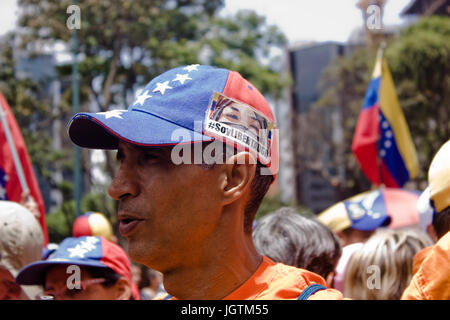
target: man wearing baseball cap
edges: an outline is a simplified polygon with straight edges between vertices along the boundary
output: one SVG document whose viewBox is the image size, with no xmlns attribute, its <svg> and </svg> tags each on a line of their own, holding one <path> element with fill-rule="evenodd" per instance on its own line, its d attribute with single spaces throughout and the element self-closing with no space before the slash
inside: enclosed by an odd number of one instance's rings
<svg viewBox="0 0 450 320">
<path fill-rule="evenodd" d="M 100 236 L 85 236 L 76 238 L 70 237 L 62 241 L 54 252 L 45 260 L 32 263 L 22 268 L 16 276 L 16 282 L 23 285 L 42 285 L 44 290 L 36 297 L 40 299 L 63 300 L 135 300 L 139 299 L 138 289 L 132 281 L 131 275 L 130 262 L 124 250 L 116 244 Z"/>
<path fill-rule="evenodd" d="M 347 265 L 353 254 L 360 249 L 363 245 L 378 228 L 388 226 L 391 222 L 391 217 L 380 207 L 384 205 L 380 192 L 372 192 L 369 197 L 364 194 L 353 197 L 345 201 L 341 201 L 318 215 L 318 221 L 337 234 L 341 242 L 342 247 L 342 254 L 335 269 L 335 275 L 333 281 L 333 287 L 344 293 L 344 282 Z"/>
<path fill-rule="evenodd" d="M 72 233 L 73 237 L 88 236 L 103 236 L 108 240 L 117 243 L 117 240 L 113 232 L 111 223 L 106 217 L 105 215 L 99 212 L 86 212 L 75 219 L 73 223 L 72 229 Z"/>
<path fill-rule="evenodd" d="M 120 166 L 109 188 L 110 196 L 119 201 L 118 212 L 120 233 L 128 239 L 128 253 L 133 260 L 163 273 L 165 290 L 170 294 L 163 299 L 299 299 L 342 299 L 340 292 L 325 288 L 325 280 L 314 273 L 277 263 L 257 253 L 252 241 L 252 223 L 258 207 L 276 175 L 278 167 L 277 136 L 273 114 L 267 101 L 257 89 L 237 72 L 209 66 L 189 65 L 169 70 L 150 81 L 127 110 L 114 110 L 98 113 L 80 113 L 75 115 L 68 126 L 68 133 L 73 142 L 81 147 L 101 149 L 118 149 L 117 156 Z"/>
<path fill-rule="evenodd" d="M 409 300 L 450 300 L 450 192 L 450 139 L 437 152 L 432 161 L 428 172 L 429 192 L 430 203 L 433 208 L 432 229 L 438 240 L 434 246 L 426 248 L 416 254 L 414 258 L 414 269 L 415 273 L 410 284 L 403 293 L 402 299 Z"/>
</svg>

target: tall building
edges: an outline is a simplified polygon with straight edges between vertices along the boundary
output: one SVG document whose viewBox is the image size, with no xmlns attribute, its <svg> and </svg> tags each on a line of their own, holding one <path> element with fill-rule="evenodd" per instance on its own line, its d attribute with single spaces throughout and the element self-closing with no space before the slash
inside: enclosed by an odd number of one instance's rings
<svg viewBox="0 0 450 320">
<path fill-rule="evenodd" d="M 315 213 L 320 212 L 339 200 L 337 186 L 337 180 L 345 179 L 343 168 L 336 166 L 336 162 L 331 163 L 331 159 L 339 158 L 342 151 L 339 147 L 343 141 L 342 117 L 339 105 L 332 105 L 319 108 L 313 107 L 322 94 L 320 80 L 326 68 L 338 58 L 351 53 L 355 46 L 332 42 L 325 42 L 292 47 L 289 51 L 290 71 L 293 78 L 293 86 L 291 92 L 292 128 L 293 162 L 293 176 L 295 184 L 295 196 L 298 203 L 312 209 Z"/>
<path fill-rule="evenodd" d="M 441 15 L 450 16 L 450 0 L 411 0 L 410 2 L 403 11 L 401 15 L 413 15 L 424 16 L 437 15 Z"/>
</svg>

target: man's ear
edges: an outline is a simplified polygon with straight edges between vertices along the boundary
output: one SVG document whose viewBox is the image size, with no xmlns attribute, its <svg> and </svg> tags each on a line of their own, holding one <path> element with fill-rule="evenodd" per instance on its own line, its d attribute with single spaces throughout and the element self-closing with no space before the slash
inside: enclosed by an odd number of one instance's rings
<svg viewBox="0 0 450 320">
<path fill-rule="evenodd" d="M 434 242 L 437 242 L 438 241 L 438 237 L 435 229 L 433 225 L 434 224 L 428 224 L 427 227 L 427 232 L 430 237 L 431 237 Z"/>
<path fill-rule="evenodd" d="M 115 287 L 115 296 L 116 300 L 129 300 L 131 296 L 131 286 L 128 280 L 127 280 L 123 277 L 121 277 L 116 283 L 114 287 Z"/>
<path fill-rule="evenodd" d="M 227 205 L 242 197 L 250 187 L 256 172 L 256 159 L 248 152 L 240 152 L 228 158 L 225 165 L 224 178 L 222 186 L 224 197 L 224 204 Z"/>
<path fill-rule="evenodd" d="M 332 270 L 332 272 L 330 272 L 327 276 L 325 280 L 326 282 L 326 286 L 329 288 L 333 288 L 334 282 L 333 284 L 335 274 Z"/>
<path fill-rule="evenodd" d="M 343 231 L 337 231 L 335 232 L 339 239 L 342 247 L 347 245 L 347 241 L 346 236 Z"/>
</svg>

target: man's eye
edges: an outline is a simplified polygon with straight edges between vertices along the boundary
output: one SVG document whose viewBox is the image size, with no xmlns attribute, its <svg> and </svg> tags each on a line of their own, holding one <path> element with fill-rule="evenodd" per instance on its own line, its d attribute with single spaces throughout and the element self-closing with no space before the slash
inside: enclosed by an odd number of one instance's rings
<svg viewBox="0 0 450 320">
<path fill-rule="evenodd" d="M 150 160 L 156 159 L 158 157 L 154 154 L 150 153 L 144 153 L 142 157 L 143 157 L 143 159 L 147 161 Z"/>
<path fill-rule="evenodd" d="M 66 294 L 66 296 L 72 297 L 82 292 L 83 291 L 82 289 L 74 288 L 72 289 L 67 289 Z"/>
</svg>

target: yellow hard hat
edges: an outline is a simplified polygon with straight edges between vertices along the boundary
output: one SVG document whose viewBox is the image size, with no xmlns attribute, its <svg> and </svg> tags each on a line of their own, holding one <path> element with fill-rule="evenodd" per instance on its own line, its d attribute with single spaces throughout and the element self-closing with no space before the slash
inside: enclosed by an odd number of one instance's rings
<svg viewBox="0 0 450 320">
<path fill-rule="evenodd" d="M 86 212 L 86 213 L 76 218 L 73 225 L 72 233 L 74 237 L 89 236 L 102 236 L 109 240 L 112 240 L 113 232 L 111 224 L 108 220 L 102 213 L 96 212 Z"/>
<path fill-rule="evenodd" d="M 445 144 L 444 143 L 434 157 L 431 163 L 428 174 L 428 179 L 430 191 L 430 198 L 433 202 L 435 208 L 438 213 L 450 206 L 450 139 Z"/>
</svg>

